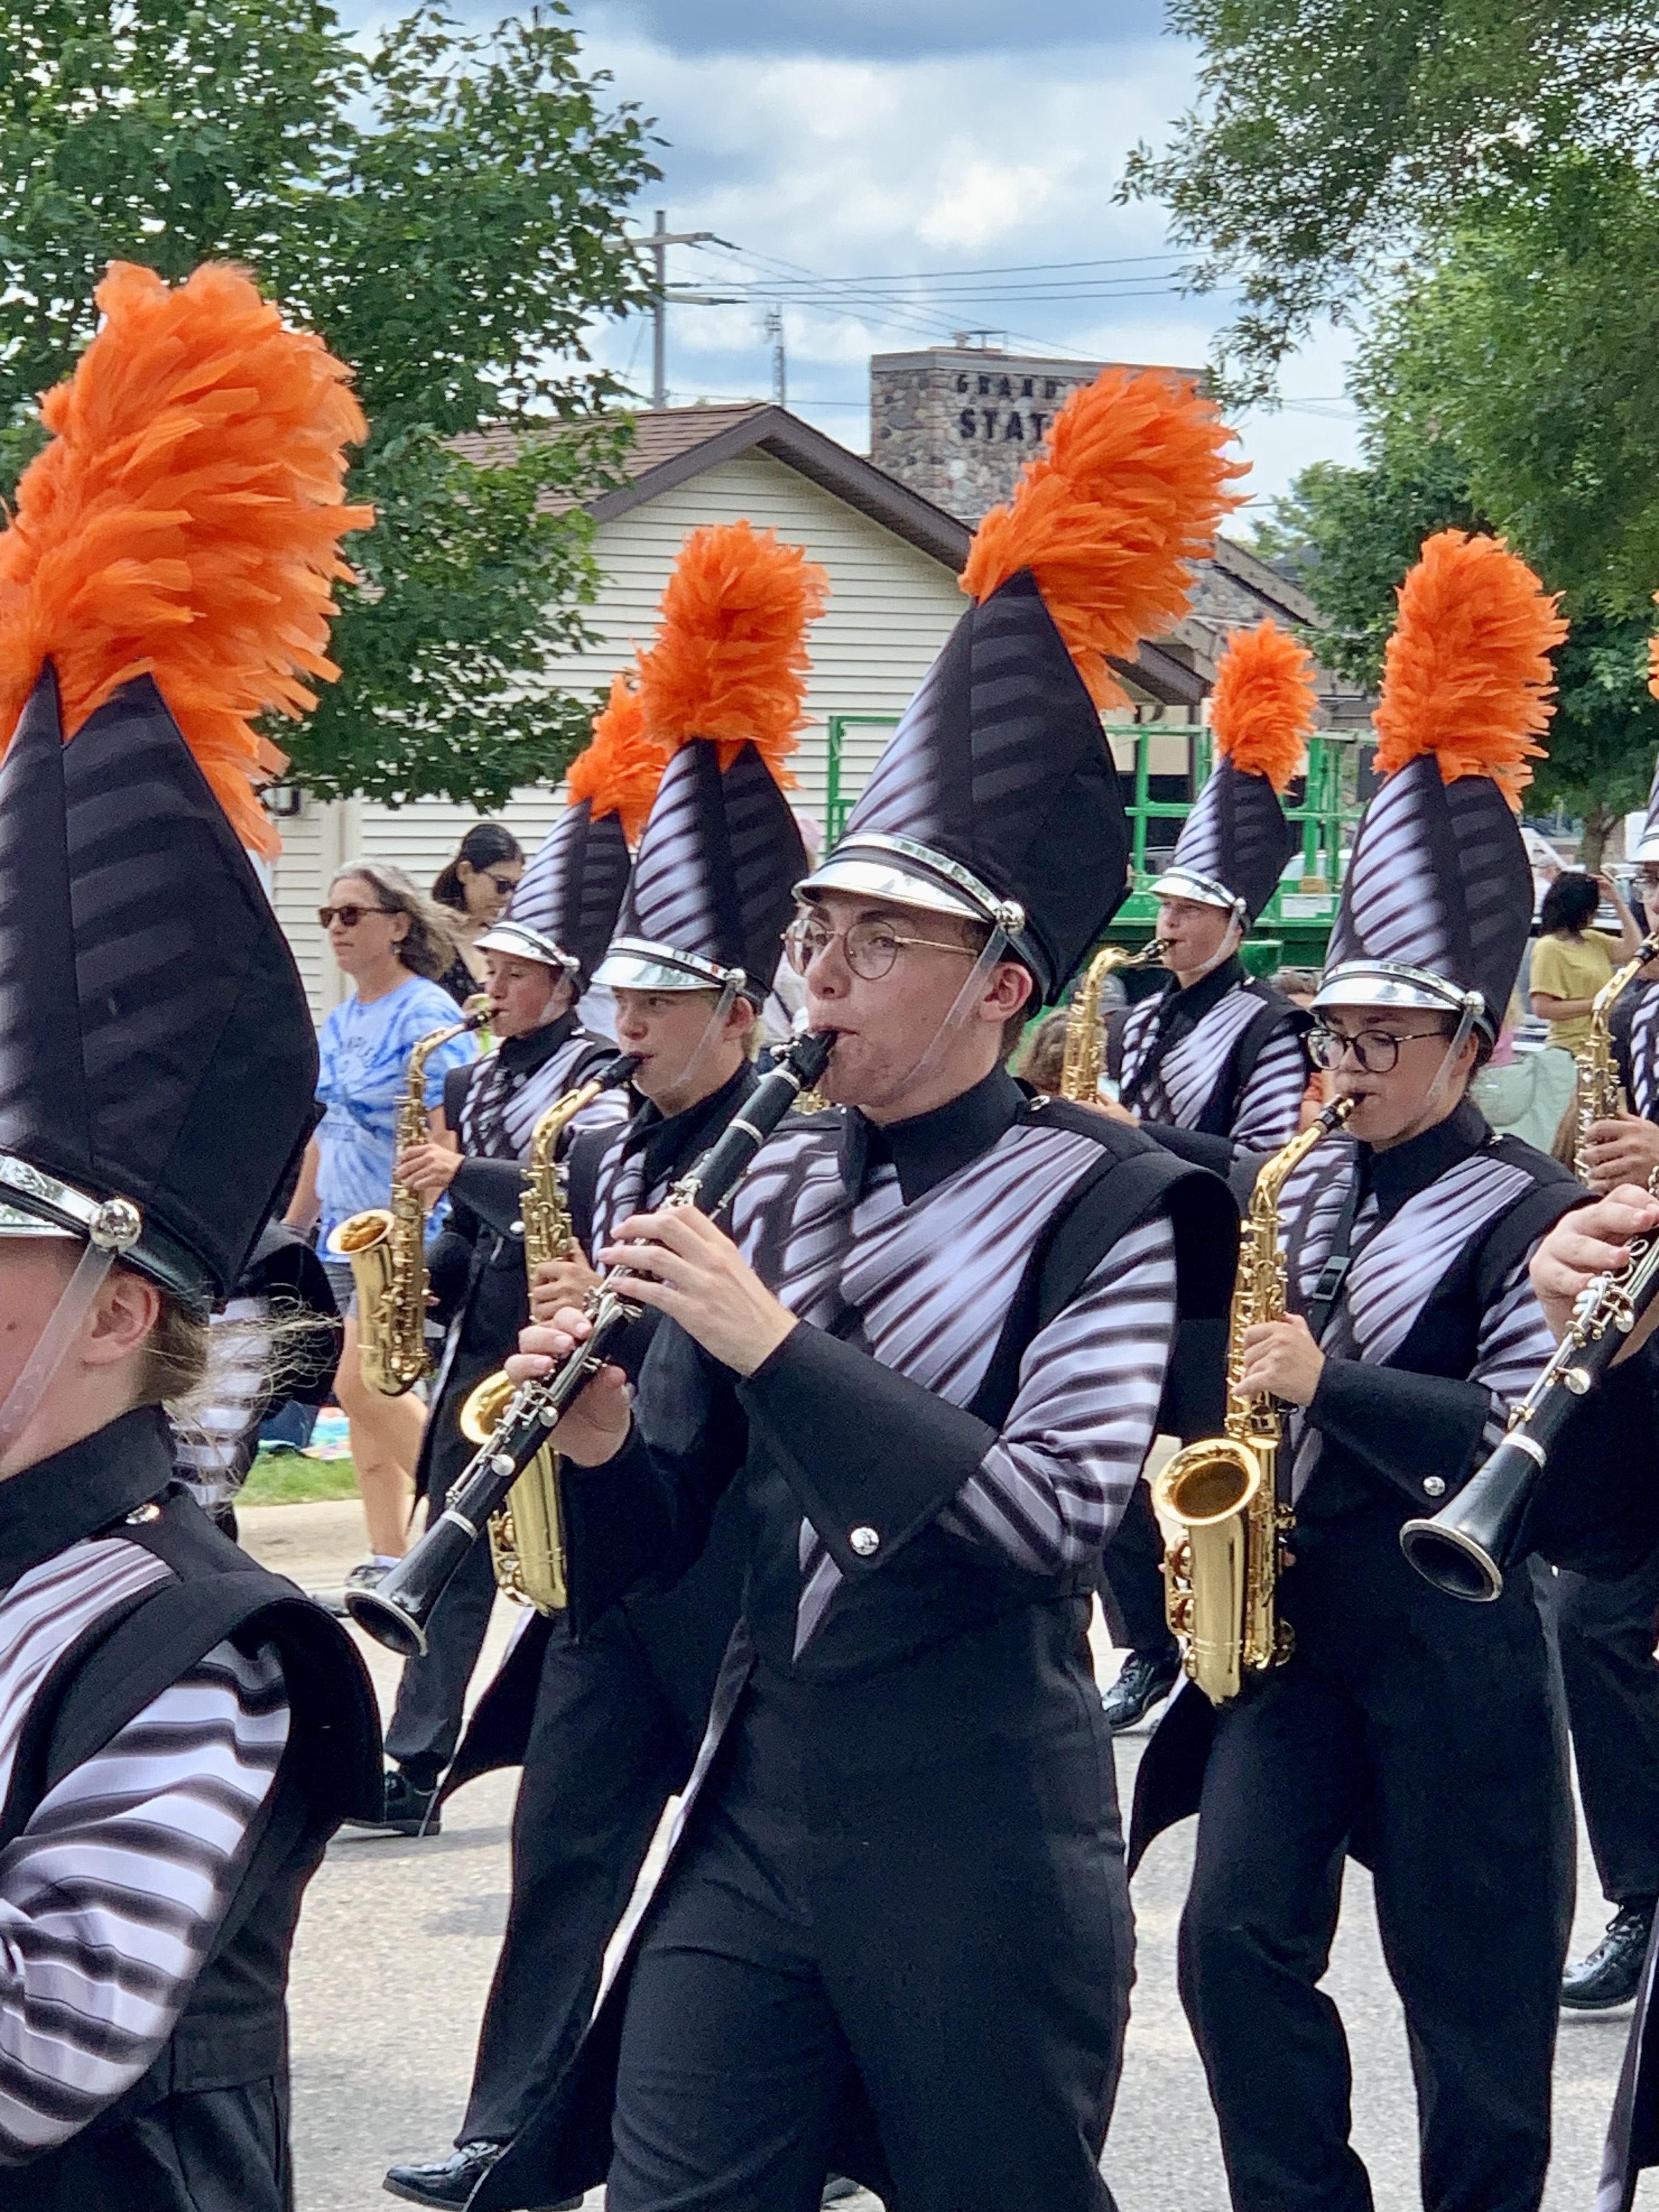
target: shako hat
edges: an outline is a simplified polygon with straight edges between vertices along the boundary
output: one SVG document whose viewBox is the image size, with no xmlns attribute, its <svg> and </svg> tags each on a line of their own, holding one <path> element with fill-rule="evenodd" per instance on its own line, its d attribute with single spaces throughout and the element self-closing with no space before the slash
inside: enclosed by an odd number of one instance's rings
<svg viewBox="0 0 1659 2212">
<path fill-rule="evenodd" d="M 1230 910 L 1243 928 L 1256 921 L 1274 890 L 1296 842 L 1279 797 L 1298 768 L 1317 708 L 1310 653 L 1267 617 L 1253 629 L 1230 632 L 1209 706 L 1218 761 L 1181 830 L 1170 865 L 1152 886 L 1155 896 L 1187 899 Z"/>
<path fill-rule="evenodd" d="M 525 871 L 506 913 L 478 939 L 478 949 L 513 954 L 563 970 L 580 988 L 585 988 L 614 933 L 630 875 L 630 845 L 637 841 L 661 778 L 665 756 L 647 737 L 638 692 L 621 672 L 613 678 L 607 702 L 593 719 L 592 741 L 572 762 L 567 776 L 567 805 Z"/>
<path fill-rule="evenodd" d="M 1659 862 L 1659 761 L 1656 761 L 1653 777 L 1651 781 L 1644 823 L 1631 859 L 1638 863 Z M 1659 678 L 1650 687 L 1659 697 Z"/>
<path fill-rule="evenodd" d="M 980 523 L 961 581 L 971 601 L 894 733 L 830 859 L 799 887 L 803 895 L 840 889 L 967 917 L 1000 930 L 1047 1000 L 1054 1000 L 1127 895 L 1129 839 L 1119 781 L 1100 720 L 1100 707 L 1127 702 L 1111 669 L 1187 612 L 1193 562 L 1210 551 L 1218 520 L 1236 501 L 1227 484 L 1243 471 L 1221 453 L 1231 433 L 1189 380 L 1164 372 L 1109 369 L 1066 402 L 1010 501 Z"/>
<path fill-rule="evenodd" d="M 1385 781 L 1364 810 L 1315 1006 L 1406 1006 L 1449 1012 L 1497 1037 L 1528 935 L 1533 902 L 1531 872 L 1515 812 L 1542 748 L 1534 742 L 1553 714 L 1551 653 L 1568 630 L 1534 572 L 1500 540 L 1448 529 L 1429 538 L 1398 593 L 1399 614 L 1387 647 L 1375 762 Z"/>
<path fill-rule="evenodd" d="M 311 1121 L 317 1065 L 313 1027 L 299 974 L 245 845 L 276 848 L 250 778 L 283 765 L 252 718 L 316 705 L 306 680 L 337 675 L 325 652 L 340 535 L 374 519 L 341 503 L 346 448 L 367 434 L 343 368 L 313 337 L 290 330 L 239 271 L 208 264 L 173 290 L 147 269 L 115 263 L 96 295 L 105 320 L 68 381 L 42 403 L 52 441 L 25 471 L 0 556 L 0 1229 L 91 1238 L 201 1312 L 229 1291 Z"/>
<path fill-rule="evenodd" d="M 741 521 L 689 533 L 663 598 L 655 641 L 639 662 L 638 689 L 647 735 L 669 755 L 640 843 L 617 932 L 594 980 L 602 986 L 646 990 L 717 989 L 742 994 L 758 1006 L 770 990 L 793 908 L 792 888 L 807 866 L 805 850 L 781 784 L 804 720 L 807 626 L 823 611 L 828 579 L 799 550 Z"/>
</svg>

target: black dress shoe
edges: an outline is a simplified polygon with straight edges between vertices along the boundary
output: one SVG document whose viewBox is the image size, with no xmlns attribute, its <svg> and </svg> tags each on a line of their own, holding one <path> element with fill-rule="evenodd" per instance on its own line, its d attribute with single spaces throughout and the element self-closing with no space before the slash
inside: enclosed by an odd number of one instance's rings
<svg viewBox="0 0 1659 2212">
<path fill-rule="evenodd" d="M 394 1766 L 387 1770 L 384 1778 L 385 1789 L 384 1808 L 380 1819 L 347 1816 L 345 1825 L 377 1832 L 415 1837 L 436 1835 L 441 1831 L 441 1817 L 435 1807 L 437 1787 L 422 1789 L 414 1784 L 402 1770 Z M 486 2148 L 499 2150 L 499 2146 L 475 2146 L 471 2148 Z"/>
<path fill-rule="evenodd" d="M 440 2209 L 465 2207 L 483 2179 L 505 2151 L 506 2144 L 481 2140 L 463 2144 L 446 2160 L 429 2164 L 393 2166 L 384 2178 L 385 2191 L 408 2202 Z M 550 2206 L 536 2208 L 536 2212 L 578 2212 L 583 2198 L 578 2195 Z"/>
<path fill-rule="evenodd" d="M 1566 1969 L 1559 1999 L 1564 2008 L 1580 2010 L 1609 2009 L 1630 2001 L 1638 1993 L 1655 1914 L 1653 1900 L 1620 1905 L 1600 1943 L 1582 1961 Z"/>
<path fill-rule="evenodd" d="M 1152 1707 L 1168 1697 L 1180 1674 L 1179 1653 L 1170 1652 L 1146 1655 L 1131 1651 L 1115 1682 L 1103 1696 L 1103 1707 L 1110 1729 L 1115 1734 L 1128 1729 L 1144 1719 Z"/>
</svg>

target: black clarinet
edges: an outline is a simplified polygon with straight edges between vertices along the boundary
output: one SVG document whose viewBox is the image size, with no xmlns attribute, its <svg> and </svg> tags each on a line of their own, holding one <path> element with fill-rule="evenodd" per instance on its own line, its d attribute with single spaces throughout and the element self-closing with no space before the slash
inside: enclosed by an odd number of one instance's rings
<svg viewBox="0 0 1659 2212">
<path fill-rule="evenodd" d="M 1455 1498 L 1433 1516 L 1410 1520 L 1401 1528 L 1401 1545 L 1411 1565 L 1439 1591 L 1474 1602 L 1494 1601 L 1503 1591 L 1505 1570 L 1516 1565 L 1516 1544 L 1528 1502 L 1576 1401 L 1597 1385 L 1659 1289 L 1659 1235 L 1632 1239 L 1625 1268 L 1597 1277 L 1580 1293 L 1568 1332 L 1524 1397 L 1511 1412 L 1505 1436 Z"/>
<path fill-rule="evenodd" d="M 606 1361 L 608 1347 L 625 1325 L 639 1318 L 642 1308 L 626 1295 L 627 1267 L 609 1267 L 585 1303 L 592 1333 L 553 1375 L 517 1386 L 495 1426 L 455 1484 L 445 1510 L 402 1560 L 374 1589 L 348 1590 L 345 1603 L 353 1620 L 378 1641 L 406 1658 L 425 1650 L 427 1625 L 440 1596 L 522 1473 L 550 1438 L 566 1409 Z M 802 1091 L 817 1085 L 836 1039 L 834 1031 L 805 1035 L 787 1048 L 689 1172 L 676 1183 L 665 1204 L 691 1206 L 715 1219 L 726 1206 L 757 1153 Z"/>
</svg>

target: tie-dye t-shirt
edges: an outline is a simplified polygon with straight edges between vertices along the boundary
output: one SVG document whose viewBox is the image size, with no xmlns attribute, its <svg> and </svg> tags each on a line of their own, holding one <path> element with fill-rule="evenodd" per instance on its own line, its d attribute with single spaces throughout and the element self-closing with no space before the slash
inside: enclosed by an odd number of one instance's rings
<svg viewBox="0 0 1659 2212">
<path fill-rule="evenodd" d="M 404 1096 L 410 1050 L 421 1038 L 461 1018 L 456 1003 L 437 983 L 412 975 L 405 984 L 366 1005 L 352 996 L 329 1013 L 320 1031 L 318 1098 L 327 1110 L 317 1130 L 319 1154 L 320 1236 L 324 1243 L 339 1224 L 360 1210 L 386 1206 L 391 1186 L 397 1110 Z M 464 1035 L 437 1048 L 426 1064 L 425 1103 L 429 1111 L 441 1103 L 445 1073 L 475 1057 L 473 1036 Z M 428 1222 L 428 1237 L 434 1232 L 445 1208 L 438 1207 Z"/>
</svg>

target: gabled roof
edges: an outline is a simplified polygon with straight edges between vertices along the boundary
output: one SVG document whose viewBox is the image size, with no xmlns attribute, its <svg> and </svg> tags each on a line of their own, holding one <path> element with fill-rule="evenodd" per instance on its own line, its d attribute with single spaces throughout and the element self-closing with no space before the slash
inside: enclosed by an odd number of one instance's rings
<svg viewBox="0 0 1659 2212">
<path fill-rule="evenodd" d="M 966 560 L 971 533 L 969 527 L 882 470 L 777 405 L 764 403 L 739 404 L 643 411 L 635 416 L 635 438 L 623 465 L 629 483 L 589 503 L 589 511 L 599 522 L 614 519 L 738 455 L 758 447 L 956 573 Z M 503 428 L 457 437 L 454 447 L 475 465 L 509 458 L 519 433 Z"/>
<path fill-rule="evenodd" d="M 967 562 L 972 528 L 886 471 L 773 403 L 743 402 L 639 412 L 634 418 L 635 436 L 622 466 L 628 483 L 589 502 L 588 512 L 600 523 L 621 516 L 735 457 L 755 449 L 767 453 L 957 574 Z M 1165 704 L 1196 707 L 1211 689 L 1219 636 L 1212 623 L 1189 616 L 1168 638 L 1142 643 L 1133 661 L 1113 661 L 1118 672 Z M 1280 619 L 1316 627 L 1318 616 L 1304 592 L 1267 564 L 1231 540 L 1217 538 L 1213 567 Z M 476 465 L 511 459 L 522 433 L 502 428 L 456 437 L 453 447 Z"/>
</svg>

